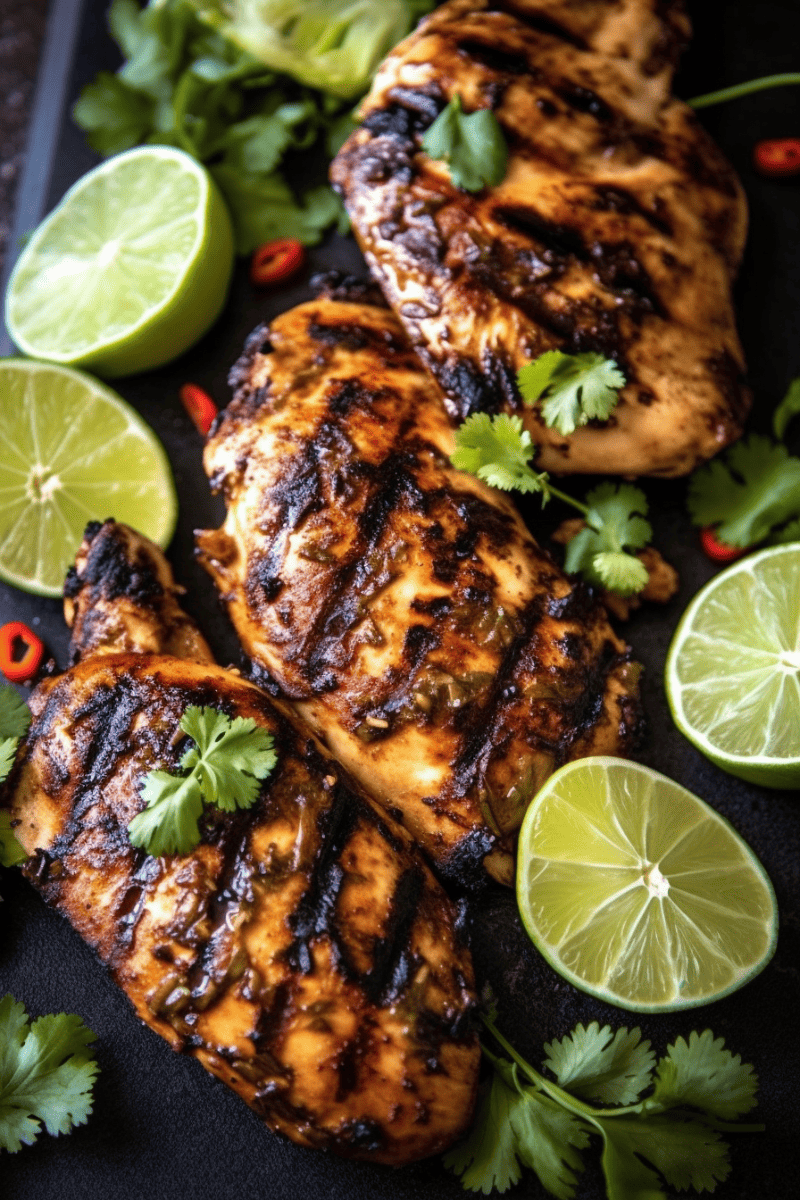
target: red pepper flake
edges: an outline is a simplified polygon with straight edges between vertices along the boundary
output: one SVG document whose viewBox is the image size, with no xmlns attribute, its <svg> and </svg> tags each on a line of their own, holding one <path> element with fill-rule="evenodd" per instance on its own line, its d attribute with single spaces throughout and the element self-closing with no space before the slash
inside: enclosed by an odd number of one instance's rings
<svg viewBox="0 0 800 1200">
<path fill-rule="evenodd" d="M 710 526 L 702 529 L 700 535 L 701 546 L 704 552 L 712 561 L 720 563 L 730 563 L 741 557 L 747 552 L 747 548 L 741 548 L 732 546 L 719 540 L 714 529 Z"/>
<path fill-rule="evenodd" d="M 302 267 L 305 256 L 302 244 L 297 239 L 287 238 L 273 241 L 261 245 L 254 253 L 251 261 L 250 274 L 251 282 L 258 286 L 270 285 L 288 278 Z"/>
<path fill-rule="evenodd" d="M 217 407 L 209 395 L 200 387 L 192 383 L 186 383 L 180 389 L 179 393 L 182 404 L 200 434 L 206 436 L 218 413 Z"/>
<path fill-rule="evenodd" d="M 800 173 L 800 138 L 789 138 L 771 139 L 759 141 L 754 147 L 753 158 L 756 169 L 765 176 L 772 177 L 787 177 Z"/>
<path fill-rule="evenodd" d="M 44 654 L 44 644 L 32 630 L 21 621 L 13 621 L 0 627 L 0 669 L 9 681 L 16 683 L 22 683 L 31 679 L 40 667 Z"/>
</svg>

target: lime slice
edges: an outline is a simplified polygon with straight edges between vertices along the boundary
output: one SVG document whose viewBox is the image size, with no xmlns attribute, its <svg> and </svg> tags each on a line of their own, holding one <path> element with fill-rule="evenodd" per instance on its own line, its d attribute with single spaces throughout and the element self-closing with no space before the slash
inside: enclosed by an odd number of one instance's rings
<svg viewBox="0 0 800 1200">
<path fill-rule="evenodd" d="M 133 527 L 165 547 L 175 527 L 177 504 L 169 463 L 156 436 L 127 403 L 112 390 L 79 371 L 51 364 L 11 358 L 0 360 L 0 578 L 27 591 L 50 596 L 61 596 L 66 570 L 73 562 L 87 521 L 112 517 Z"/>
<path fill-rule="evenodd" d="M 768 548 L 743 558 L 719 574 L 696 595 L 681 619 L 668 653 L 664 683 L 674 720 L 684 735 L 704 754 L 723 770 L 750 782 L 774 788 L 791 789 L 800 787 L 800 542 Z"/>
<path fill-rule="evenodd" d="M 88 368 L 110 378 L 160 366 L 181 354 L 210 327 L 224 304 L 234 259 L 232 227 L 225 204 L 205 169 L 184 152 L 165 146 L 142 146 L 114 157 L 81 178 L 35 232 L 20 256 L 9 284 L 6 300 L 6 324 L 20 351 L 32 357 Z"/>
<path fill-rule="evenodd" d="M 573 985 L 609 1003 L 636 1011 L 670 1011 L 709 1003 L 742 986 L 766 965 L 774 950 L 777 936 L 777 911 L 772 887 L 758 859 L 726 820 L 686 789 L 647 767 L 621 759 L 598 757 L 569 763 L 550 777 L 529 808 L 520 832 L 517 883 L 517 897 L 523 922 L 536 947 L 553 967 Z"/>
</svg>

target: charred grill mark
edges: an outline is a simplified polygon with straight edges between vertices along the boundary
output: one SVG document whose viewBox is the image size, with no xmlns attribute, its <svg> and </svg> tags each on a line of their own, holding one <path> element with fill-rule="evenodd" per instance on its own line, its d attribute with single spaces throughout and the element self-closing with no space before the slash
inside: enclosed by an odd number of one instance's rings
<svg viewBox="0 0 800 1200">
<path fill-rule="evenodd" d="M 418 865 L 405 870 L 399 879 L 390 903 L 390 914 L 385 934 L 376 940 L 373 949 L 373 964 L 368 973 L 361 976 L 359 982 L 368 998 L 374 1004 L 390 1004 L 400 999 L 408 990 L 418 963 L 410 951 L 410 938 L 415 923 L 418 906 L 424 890 L 424 882 L 422 873 Z"/>
<path fill-rule="evenodd" d="M 556 21 L 540 13 L 531 13 L 525 4 L 519 5 L 510 0 L 493 0 L 491 7 L 492 11 L 503 13 L 516 19 L 519 23 L 536 32 L 564 41 L 580 50 L 587 50 L 588 46 L 585 40 Z"/>
<path fill-rule="evenodd" d="M 637 258 L 630 242 L 623 242 L 613 245 L 597 242 L 592 248 L 596 274 L 604 286 L 624 300 L 626 312 L 633 318 L 641 320 L 645 316 L 653 312 L 666 320 L 668 314 L 654 288 L 648 272 Z"/>
<path fill-rule="evenodd" d="M 613 123 L 616 119 L 616 114 L 604 100 L 592 90 L 576 84 L 566 83 L 560 86 L 556 86 L 554 90 L 568 105 L 577 111 L 593 116 L 601 123 Z"/>
<path fill-rule="evenodd" d="M 459 39 L 456 45 L 457 51 L 473 61 L 481 64 L 499 73 L 509 75 L 535 75 L 539 73 L 533 68 L 524 54 L 508 50 L 501 47 L 483 42 L 474 37 Z"/>
<path fill-rule="evenodd" d="M 472 414 L 478 412 L 496 413 L 502 409 L 503 398 L 474 363 L 466 357 L 445 359 L 440 365 L 421 349 L 424 357 L 435 371 L 438 380 L 446 394 L 446 403 L 451 415 L 462 421 Z"/>
<path fill-rule="evenodd" d="M 70 568 L 65 586 L 65 597 L 74 599 L 82 589 L 88 588 L 92 603 L 102 598 L 110 602 L 123 596 L 144 607 L 151 605 L 153 601 L 164 594 L 150 561 L 140 550 L 132 562 L 127 544 L 117 531 L 104 527 L 101 522 L 89 522 L 83 535 L 90 547 L 79 575 L 75 567 Z"/>
<path fill-rule="evenodd" d="M 300 454 L 292 460 L 291 469 L 270 494 L 270 499 L 279 511 L 273 522 L 274 533 L 256 568 L 256 579 L 268 603 L 275 600 L 283 588 L 280 571 L 286 556 L 288 538 L 309 515 L 320 510 L 324 504 L 319 466 L 319 446 L 311 441 L 306 441 Z"/>
<path fill-rule="evenodd" d="M 623 188 L 610 185 L 595 184 L 594 189 L 594 199 L 589 206 L 597 212 L 612 212 L 627 216 L 634 214 L 640 216 L 657 231 L 667 237 L 671 237 L 673 232 L 670 223 L 658 213 L 646 207 L 630 192 Z"/>
<path fill-rule="evenodd" d="M 557 265 L 564 257 L 572 257 L 583 262 L 589 261 L 590 253 L 580 233 L 573 228 L 550 221 L 531 206 L 497 206 L 493 211 L 495 218 L 510 229 L 515 230 L 531 238 L 542 247 L 541 255 L 542 261 L 549 265 Z"/>
<path fill-rule="evenodd" d="M 336 269 L 314 274 L 309 281 L 309 286 L 315 296 L 324 297 L 331 300 L 359 304 L 367 303 L 376 308 L 387 309 L 388 305 L 380 289 L 372 279 L 345 273 Z"/>
</svg>

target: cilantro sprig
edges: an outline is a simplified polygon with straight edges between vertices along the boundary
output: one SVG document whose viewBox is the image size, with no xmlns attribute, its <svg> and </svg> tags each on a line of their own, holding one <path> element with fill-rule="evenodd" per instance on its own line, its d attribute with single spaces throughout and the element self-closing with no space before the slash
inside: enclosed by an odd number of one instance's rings
<svg viewBox="0 0 800 1200">
<path fill-rule="evenodd" d="M 603 483 L 588 493 L 585 504 L 554 487 L 547 472 L 536 472 L 530 463 L 536 451 L 520 417 L 507 414 L 490 415 L 479 413 L 469 417 L 456 431 L 456 449 L 450 460 L 456 468 L 476 475 L 490 485 L 501 489 L 541 494 L 543 506 L 551 497 L 565 502 L 583 515 L 586 525 L 568 546 L 565 562 L 566 571 L 580 574 L 590 582 L 623 596 L 629 596 L 642 590 L 648 582 L 647 569 L 632 551 L 641 550 L 648 542 L 653 531 L 646 518 L 647 502 L 643 491 L 631 485 Z"/>
<path fill-rule="evenodd" d="M 422 148 L 431 158 L 446 162 L 453 185 L 468 192 L 477 192 L 488 186 L 495 186 L 501 182 L 506 172 L 508 153 L 507 145 L 499 123 L 490 109 L 480 109 L 468 114 L 463 111 L 460 95 L 456 93 L 425 133 L 421 142 Z"/>
<path fill-rule="evenodd" d="M 267 777 L 277 762 L 272 736 L 251 718 L 230 718 L 213 708 L 189 706 L 182 717 L 178 727 L 196 743 L 187 749 L 180 761 L 181 774 L 160 770 L 151 771 L 146 777 L 141 794 L 147 805 L 128 825 L 130 842 L 153 856 L 189 853 L 200 841 L 199 819 L 206 803 L 228 812 L 251 807 L 257 799 L 261 781 Z"/>
<path fill-rule="evenodd" d="M 602 1140 L 602 1165 L 609 1200 L 653 1200 L 666 1195 L 661 1181 L 671 1188 L 712 1191 L 730 1172 L 723 1132 L 761 1132 L 762 1125 L 730 1124 L 755 1105 L 756 1077 L 750 1064 L 743 1064 L 708 1030 L 675 1040 L 658 1061 L 638 1029 L 578 1025 L 572 1033 L 545 1046 L 544 1074 L 530 1065 L 499 1032 L 491 1015 L 482 1017 L 487 1031 L 508 1057 L 481 1046 L 494 1071 L 469 1137 L 444 1157 L 445 1166 L 461 1177 L 465 1190 L 502 1193 L 521 1179 L 523 1167 L 533 1169 L 546 1189 L 561 1200 L 572 1200 L 583 1163 L 581 1152 L 589 1147 L 591 1134 Z"/>
<path fill-rule="evenodd" d="M 542 354 L 517 372 L 517 383 L 525 403 L 531 406 L 540 403 L 542 419 L 546 426 L 556 429 L 566 437 L 591 419 L 606 421 L 619 400 L 619 391 L 625 384 L 626 378 L 615 362 L 595 353 L 569 354 L 556 349 Z"/>
<path fill-rule="evenodd" d="M 23 1004 L 6 994 L 0 1001 L 0 1148 L 13 1153 L 21 1149 L 22 1144 L 32 1144 L 40 1134 L 42 1125 L 52 1135 L 68 1133 L 74 1126 L 84 1124 L 92 1110 L 92 1089 L 98 1069 L 88 1045 L 96 1039 L 94 1033 L 84 1025 L 78 1016 L 63 1013 L 44 1016 L 29 1024 Z"/>
<path fill-rule="evenodd" d="M 19 740 L 26 734 L 31 718 L 30 710 L 12 686 L 2 685 L 0 689 L 0 783 L 8 776 L 14 761 Z M 0 866 L 13 866 L 23 861 L 28 856 L 12 831 L 9 812 L 0 811 Z"/>
</svg>

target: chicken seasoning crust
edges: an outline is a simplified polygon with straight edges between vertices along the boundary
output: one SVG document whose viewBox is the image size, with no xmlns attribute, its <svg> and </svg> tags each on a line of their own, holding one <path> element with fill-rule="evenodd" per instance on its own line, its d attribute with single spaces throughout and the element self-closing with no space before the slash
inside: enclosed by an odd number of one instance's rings
<svg viewBox="0 0 800 1200">
<path fill-rule="evenodd" d="M 470 1120 L 477 1084 L 479 1050 L 471 1019 L 475 1001 L 471 960 L 461 935 L 458 913 L 403 830 L 361 793 L 319 745 L 254 686 L 213 663 L 203 637 L 177 605 L 177 591 L 160 550 L 122 525 L 90 525 L 67 589 L 74 667 L 38 686 L 29 702 L 34 716 L 24 751 L 9 781 L 9 805 L 17 836 L 30 855 L 24 873 L 98 953 L 143 1020 L 178 1050 L 191 1054 L 234 1089 L 272 1128 L 299 1143 L 353 1158 L 397 1165 L 440 1152 L 458 1138 Z M 152 768 L 175 769 L 187 744 L 177 725 L 188 705 L 209 706 L 251 719 L 273 734 L 279 762 L 252 809 L 231 813 L 211 810 L 202 823 L 202 843 L 190 854 L 155 858 L 131 846 L 126 826 L 142 807 L 141 781 Z"/>
<path fill-rule="evenodd" d="M 434 11 L 383 63 L 360 110 L 362 125 L 345 144 L 330 169 L 369 266 L 418 351 L 445 391 L 449 413 L 457 421 L 476 411 L 519 411 L 540 450 L 538 466 L 552 472 L 669 476 L 683 475 L 739 437 L 751 398 L 742 384 L 744 366 L 730 296 L 746 233 L 746 203 L 736 175 L 688 107 L 670 95 L 673 71 L 691 30 L 680 3 L 657 0 L 453 0 Z M 515 379 L 519 367 L 555 347 L 571 353 L 593 351 L 617 361 L 628 381 L 608 423 L 591 422 L 567 438 L 540 422 L 538 411 L 524 408 Z M 500 185 L 473 195 L 453 186 L 446 166 L 420 151 L 421 136 L 456 93 L 467 111 L 492 109 L 509 146 L 508 170 Z"/>
<path fill-rule="evenodd" d="M 636 740 L 640 718 L 637 666 L 585 585 L 571 582 L 537 545 L 508 499 L 448 463 L 455 439 L 438 388 L 411 350 L 395 317 L 386 308 L 323 297 L 289 311 L 253 335 L 231 378 L 237 392 L 210 432 L 204 460 L 213 488 L 223 493 L 228 513 L 222 529 L 198 534 L 199 555 L 219 589 L 259 683 L 290 702 L 336 758 L 387 811 L 399 818 L 445 877 L 468 883 L 483 877 L 482 864 L 502 882 L 512 882 L 514 839 L 528 803 L 548 774 L 568 759 L 596 753 L 627 754 Z"/>
</svg>

